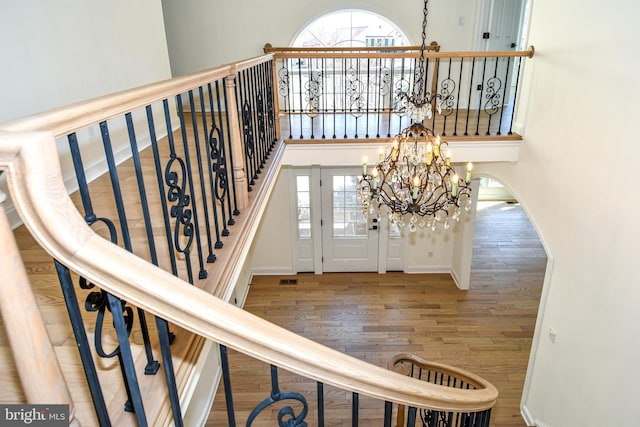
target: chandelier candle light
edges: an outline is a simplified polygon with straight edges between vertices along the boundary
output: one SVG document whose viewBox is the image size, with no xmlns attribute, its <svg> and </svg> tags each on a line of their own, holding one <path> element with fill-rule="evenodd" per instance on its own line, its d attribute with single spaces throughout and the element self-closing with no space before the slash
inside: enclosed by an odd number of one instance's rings
<svg viewBox="0 0 640 427">
<path fill-rule="evenodd" d="M 410 116 L 412 124 L 395 137 L 390 148 L 380 150 L 378 162 L 368 175 L 367 158 L 364 159 L 361 178 L 357 187 L 364 215 L 373 214 L 377 208 L 377 215 L 388 215 L 391 223 L 404 228 L 408 216 L 409 230 L 414 233 L 418 226 L 431 228 L 434 232 L 440 222 L 445 229 L 449 229 L 451 225 L 450 220 L 459 221 L 462 209 L 468 211 L 471 207 L 471 189 L 470 185 L 472 164 L 468 162 L 465 179 L 461 179 L 451 165 L 451 154 L 447 143 L 421 123 L 432 118 L 432 104 L 440 113 L 442 100 L 439 94 L 429 94 L 424 85 L 426 32 L 428 9 L 428 0 L 424 0 L 422 31 L 422 43 L 414 74 L 414 84 L 412 93 L 397 93 L 400 110 Z"/>
</svg>

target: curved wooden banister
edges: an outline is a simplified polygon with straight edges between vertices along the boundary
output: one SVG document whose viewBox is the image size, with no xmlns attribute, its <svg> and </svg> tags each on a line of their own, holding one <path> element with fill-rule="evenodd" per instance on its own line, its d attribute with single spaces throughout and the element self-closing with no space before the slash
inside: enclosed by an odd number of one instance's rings
<svg viewBox="0 0 640 427">
<path fill-rule="evenodd" d="M 400 365 L 404 363 L 409 363 L 422 369 L 436 372 L 447 375 L 458 380 L 471 385 L 478 389 L 484 389 L 493 387 L 490 383 L 483 378 L 473 373 L 460 368 L 445 364 L 426 360 L 416 355 L 409 353 L 402 353 L 393 357 L 388 363 L 388 369 L 401 373 Z"/>
<path fill-rule="evenodd" d="M 0 124 L 3 130 L 16 132 L 49 131 L 56 137 L 65 136 L 74 131 L 146 106 L 161 100 L 187 91 L 195 87 L 232 75 L 241 70 L 272 60 L 273 55 L 263 55 L 258 57 L 235 63 L 221 66 L 179 77 L 119 92 L 72 104 Z"/>
<path fill-rule="evenodd" d="M 460 390 L 423 382 L 362 361 L 316 343 L 255 316 L 183 281 L 103 239 L 89 228 L 67 195 L 62 180 L 53 132 L 20 133 L 0 131 L 0 169 L 5 169 L 14 204 L 32 235 L 51 255 L 76 272 L 107 291 L 192 332 L 264 361 L 301 375 L 354 392 L 409 406 L 450 411 L 476 411 L 492 407 L 497 397 L 497 389 L 489 384 L 485 388 L 474 390 Z M 231 278 L 235 272 L 228 270 L 225 277 Z M 283 143 L 277 148 L 282 151 Z"/>
</svg>

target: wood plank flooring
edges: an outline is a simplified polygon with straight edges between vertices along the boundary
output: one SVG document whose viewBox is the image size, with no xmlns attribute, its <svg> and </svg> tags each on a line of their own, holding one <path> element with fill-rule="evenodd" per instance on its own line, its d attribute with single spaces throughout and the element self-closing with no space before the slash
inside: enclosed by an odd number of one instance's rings
<svg viewBox="0 0 640 427">
<path fill-rule="evenodd" d="M 448 274 L 411 275 L 392 273 L 381 275 L 372 273 L 281 276 L 255 276 L 245 306 L 246 310 L 315 341 L 380 366 L 385 366 L 392 356 L 401 352 L 412 352 L 426 359 L 459 366 L 482 376 L 494 384 L 500 392 L 492 417 L 493 426 L 525 426 L 519 408 L 547 258 L 534 230 L 518 204 L 489 204 L 479 210 L 474 245 L 471 285 L 470 291 L 459 291 Z M 270 389 L 269 366 L 230 350 L 232 385 L 237 421 L 242 424 L 252 409 L 268 395 Z M 325 390 L 326 426 L 351 426 L 351 395 L 327 386 Z M 308 425 L 316 424 L 316 383 L 279 369 L 281 391 L 298 391 L 306 395 L 309 406 Z M 360 396 L 360 424 L 365 426 L 382 425 L 382 402 Z M 222 385 L 218 392 L 207 426 L 227 426 Z M 254 425 L 273 426 L 280 405 L 260 417 Z M 297 279 L 297 285 L 281 285 L 280 279 Z"/>
</svg>

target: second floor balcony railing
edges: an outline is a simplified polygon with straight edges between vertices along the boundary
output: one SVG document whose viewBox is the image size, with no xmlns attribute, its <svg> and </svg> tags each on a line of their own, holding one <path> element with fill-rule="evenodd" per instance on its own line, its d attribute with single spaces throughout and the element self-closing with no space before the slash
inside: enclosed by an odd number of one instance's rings
<svg viewBox="0 0 640 427">
<path fill-rule="evenodd" d="M 416 77 L 416 63 L 421 51 L 416 47 L 355 48 L 339 49 L 311 48 L 275 48 L 267 44 L 264 52 L 273 52 L 276 58 L 275 75 L 278 96 L 276 100 L 280 114 L 284 116 L 282 125 L 283 137 L 290 139 L 349 139 L 391 137 L 410 124 L 410 120 L 401 100 L 412 91 Z M 441 52 L 435 41 L 426 50 L 423 80 L 427 98 L 431 99 L 433 115 L 426 125 L 447 138 L 474 139 L 493 138 L 520 139 L 513 131 L 514 114 L 523 59 L 533 55 L 534 50 L 499 52 Z"/>
</svg>

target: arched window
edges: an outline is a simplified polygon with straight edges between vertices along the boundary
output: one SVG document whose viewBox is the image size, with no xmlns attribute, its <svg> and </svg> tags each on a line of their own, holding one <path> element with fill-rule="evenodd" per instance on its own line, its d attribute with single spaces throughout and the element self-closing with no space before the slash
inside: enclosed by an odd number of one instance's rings
<svg viewBox="0 0 640 427">
<path fill-rule="evenodd" d="M 293 41 L 292 46 L 297 47 L 362 47 L 367 46 L 371 47 L 400 46 L 409 45 L 408 38 L 395 24 L 382 16 L 375 13 L 363 10 L 342 10 L 323 15 L 310 23 L 301 30 Z"/>
</svg>

